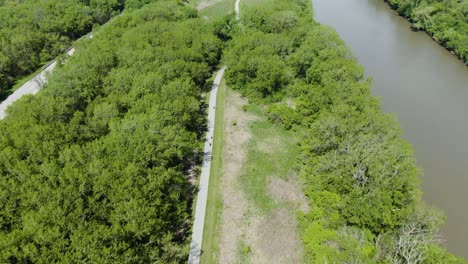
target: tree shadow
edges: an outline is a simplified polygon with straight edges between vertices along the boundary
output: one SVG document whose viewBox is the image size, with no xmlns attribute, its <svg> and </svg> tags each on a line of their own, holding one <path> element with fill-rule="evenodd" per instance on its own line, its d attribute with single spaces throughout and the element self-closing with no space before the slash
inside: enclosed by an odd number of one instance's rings
<svg viewBox="0 0 468 264">
<path fill-rule="evenodd" d="M 0 94 L 0 102 L 4 101 L 5 100 L 13 93 L 11 89 L 7 89 L 9 90 L 1 91 Z"/>
<path fill-rule="evenodd" d="M 201 247 L 202 246 L 197 243 L 192 241 L 192 243 L 190 247 L 190 251 L 188 263 L 191 264 L 196 264 L 200 263 L 200 257 L 203 253 L 203 249 L 202 251 Z"/>
</svg>

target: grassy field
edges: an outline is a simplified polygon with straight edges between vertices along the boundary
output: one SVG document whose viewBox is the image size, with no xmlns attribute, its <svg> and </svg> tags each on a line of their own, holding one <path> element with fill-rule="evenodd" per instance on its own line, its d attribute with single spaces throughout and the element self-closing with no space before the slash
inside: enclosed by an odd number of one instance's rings
<svg viewBox="0 0 468 264">
<path fill-rule="evenodd" d="M 195 8 L 197 8 L 199 12 L 199 16 L 208 19 L 215 19 L 221 17 L 230 13 L 230 12 L 234 12 L 234 6 L 235 0 L 193 0 L 188 3 Z"/>
<path fill-rule="evenodd" d="M 301 253 L 298 237 L 293 236 L 297 228 L 295 215 L 305 202 L 296 174 L 297 159 L 300 151 L 297 143 L 299 133 L 284 130 L 280 125 L 274 124 L 267 119 L 261 105 L 249 104 L 245 109 L 247 113 L 256 115 L 259 119 L 250 125 L 251 138 L 247 147 L 247 157 L 243 169 L 243 173 L 239 179 L 240 188 L 248 200 L 249 208 L 244 216 L 243 221 L 245 230 L 243 235 L 238 242 L 238 263 L 272 262 L 279 263 L 300 263 Z M 277 230 L 282 229 L 283 233 Z"/>
<path fill-rule="evenodd" d="M 244 169 L 244 173 L 241 177 L 240 181 L 242 189 L 251 203 L 263 213 L 267 213 L 276 207 L 281 206 L 272 199 L 267 190 L 268 180 L 274 178 L 287 179 L 288 175 L 293 174 L 299 152 L 296 139 L 297 133 L 292 133 L 283 129 L 283 128 L 270 122 L 264 115 L 260 105 L 249 104 L 246 110 L 259 116 L 259 121 L 255 122 L 251 125 L 251 130 L 252 138 L 248 148 L 248 154 L 246 163 Z"/>
<path fill-rule="evenodd" d="M 212 1 L 216 1 L 216 3 L 205 8 L 199 11 L 201 17 L 205 17 L 209 19 L 214 19 L 228 14 L 232 12 L 234 12 L 234 5 L 235 1 L 233 0 L 220 0 L 222 1 L 210 0 Z"/>
<path fill-rule="evenodd" d="M 305 202 L 295 170 L 299 149 L 297 142 L 299 133 L 284 130 L 281 126 L 270 122 L 265 115 L 263 105 L 247 104 L 245 99 L 241 99 L 237 92 L 230 90 L 223 82 L 219 90 L 215 132 L 215 137 L 208 203 L 202 251 L 202 263 L 233 263 L 264 263 L 279 259 L 283 263 L 299 263 L 301 258 L 300 240 L 296 234 L 297 222 L 295 216 Z"/>
<path fill-rule="evenodd" d="M 202 248 L 201 263 L 218 263 L 219 228 L 219 222 L 222 209 L 222 203 L 220 195 L 219 184 L 222 173 L 222 159 L 224 135 L 224 107 L 226 88 L 224 78 L 220 84 L 217 97 L 217 103 L 215 121 L 213 148 L 209 187 L 206 213 Z"/>
</svg>

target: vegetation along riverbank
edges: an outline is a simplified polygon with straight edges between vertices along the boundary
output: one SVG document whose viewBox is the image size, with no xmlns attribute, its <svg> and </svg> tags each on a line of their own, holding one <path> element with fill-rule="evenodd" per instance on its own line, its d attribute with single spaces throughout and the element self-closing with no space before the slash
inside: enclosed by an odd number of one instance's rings
<svg viewBox="0 0 468 264">
<path fill-rule="evenodd" d="M 363 69 L 333 29 L 319 24 L 310 16 L 312 12 L 310 2 L 301 0 L 291 1 L 280 0 L 241 12 L 242 30 L 233 39 L 225 53 L 227 84 L 249 98 L 252 102 L 265 104 L 265 111 L 271 121 L 281 125 L 287 130 L 293 130 L 300 137 L 299 144 L 301 151 L 298 157 L 298 172 L 311 209 L 307 212 L 299 212 L 300 232 L 305 253 L 304 263 L 463 263 L 444 249 L 439 243 L 437 232 L 443 221 L 443 214 L 435 209 L 427 207 L 421 200 L 420 181 L 411 146 L 401 138 L 401 130 L 396 120 L 390 115 L 381 112 L 380 102 L 370 93 L 370 81 L 365 78 Z"/>
<path fill-rule="evenodd" d="M 423 0 L 384 0 L 401 15 L 413 23 L 412 27 L 417 30 L 421 30 L 425 31 L 436 41 L 445 47 L 461 59 L 464 63 L 468 65 L 468 1 L 451 0 L 445 1 Z"/>
</svg>

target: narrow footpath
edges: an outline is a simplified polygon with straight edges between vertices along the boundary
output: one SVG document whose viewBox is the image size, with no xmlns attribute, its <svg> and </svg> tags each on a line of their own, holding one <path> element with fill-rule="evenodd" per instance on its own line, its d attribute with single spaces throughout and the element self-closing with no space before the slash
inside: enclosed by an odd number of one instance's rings
<svg viewBox="0 0 468 264">
<path fill-rule="evenodd" d="M 200 259 L 203 235 L 206 208 L 208 193 L 211 165 L 213 141 L 213 137 L 215 122 L 215 118 L 218 88 L 226 67 L 223 67 L 217 74 L 211 92 L 209 102 L 208 120 L 206 138 L 204 149 L 204 156 L 200 179 L 199 186 L 199 190 L 197 194 L 197 200 L 192 235 L 192 240 L 190 248 L 189 258 L 188 262 L 191 264 L 196 264 L 200 263 Z"/>
</svg>

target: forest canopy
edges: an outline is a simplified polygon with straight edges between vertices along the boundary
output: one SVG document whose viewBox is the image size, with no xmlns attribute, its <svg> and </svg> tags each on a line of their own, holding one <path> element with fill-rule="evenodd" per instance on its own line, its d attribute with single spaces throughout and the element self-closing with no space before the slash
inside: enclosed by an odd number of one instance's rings
<svg viewBox="0 0 468 264">
<path fill-rule="evenodd" d="M 72 41 L 90 32 L 93 26 L 103 24 L 127 7 L 132 8 L 139 7 L 150 0 L 46 0 L 25 0 L 21 1 L 9 0 L 2 0 L 0 4 L 0 98 L 4 96 L 15 82 L 22 77 L 36 71 L 40 66 L 62 53 L 71 46 Z"/>
<path fill-rule="evenodd" d="M 188 238 L 191 226 L 191 202 L 192 188 L 186 177 L 186 169 L 201 150 L 199 139 L 204 118 L 200 111 L 200 93 L 220 55 L 221 41 L 216 37 L 211 26 L 197 16 L 196 10 L 174 1 L 159 1 L 118 17 L 104 27 L 91 39 L 81 42 L 75 54 L 56 70 L 41 93 L 23 98 L 8 109 L 8 115 L 0 124 L 0 262 L 5 263 L 178 263 L 186 261 L 188 254 Z"/>
</svg>

